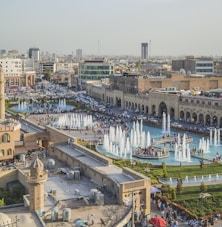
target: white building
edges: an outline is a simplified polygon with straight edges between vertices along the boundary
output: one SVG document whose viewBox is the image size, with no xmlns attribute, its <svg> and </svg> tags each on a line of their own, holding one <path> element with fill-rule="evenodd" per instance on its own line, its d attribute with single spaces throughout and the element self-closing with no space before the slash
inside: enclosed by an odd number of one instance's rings
<svg viewBox="0 0 222 227">
<path fill-rule="evenodd" d="M 196 74 L 207 75 L 213 75 L 214 73 L 214 67 L 213 60 L 204 60 L 198 59 L 200 60 L 196 60 L 195 63 L 195 68 Z"/>
<path fill-rule="evenodd" d="M 1 58 L 0 61 L 1 66 L 2 64 L 3 73 L 4 71 L 5 83 L 5 87 L 8 88 L 19 88 L 22 86 L 30 86 L 34 85 L 35 81 L 35 73 L 33 67 L 33 61 L 29 59 L 9 58 Z"/>
<path fill-rule="evenodd" d="M 79 64 L 79 86 L 83 88 L 84 88 L 87 82 L 104 79 L 109 77 L 110 75 L 114 74 L 114 67 L 112 63 L 111 62 L 107 62 L 106 59 L 104 59 L 98 58 L 100 59 L 96 59 L 84 61 L 84 62 Z"/>
</svg>

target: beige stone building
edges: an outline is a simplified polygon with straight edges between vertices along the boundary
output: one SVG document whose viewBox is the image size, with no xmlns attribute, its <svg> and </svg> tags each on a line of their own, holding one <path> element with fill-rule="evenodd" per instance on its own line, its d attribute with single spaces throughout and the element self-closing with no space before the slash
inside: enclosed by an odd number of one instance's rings
<svg viewBox="0 0 222 227">
<path fill-rule="evenodd" d="M 197 87 L 202 90 L 207 90 L 221 88 L 222 86 L 222 77 L 209 77 L 197 75 L 190 75 L 174 72 L 172 72 L 165 76 L 159 77 L 142 76 L 133 74 L 123 74 L 126 76 L 110 76 L 110 90 L 119 90 L 125 92 L 123 93 L 137 94 L 149 92 L 149 91 L 154 89 L 173 88 L 177 90 L 189 90 Z"/>
<path fill-rule="evenodd" d="M 143 79 L 134 78 L 133 81 L 144 81 L 138 90 L 142 92 L 134 94 L 125 92 L 123 91 L 128 89 L 123 88 L 123 84 L 115 89 L 105 87 L 91 84 L 88 84 L 86 93 L 101 100 L 114 105 L 119 106 L 123 109 L 137 110 L 147 116 L 153 115 L 161 117 L 163 112 L 170 113 L 171 119 L 174 120 L 181 120 L 190 123 L 200 123 L 206 126 L 218 127 L 222 127 L 222 100 L 220 95 L 217 96 L 209 97 L 202 95 L 193 95 L 180 92 L 180 90 L 188 90 L 192 88 L 199 88 L 206 91 L 213 89 L 212 93 L 218 92 L 220 94 L 220 87 L 222 87 L 222 78 L 220 77 L 188 78 L 181 74 L 172 74 L 173 81 L 168 78 L 162 79 Z M 151 91 L 143 93 L 144 89 L 144 85 L 147 81 L 147 86 Z"/>
<path fill-rule="evenodd" d="M 1 65 L 0 67 L 0 162 L 11 161 L 13 160 L 14 156 L 15 146 L 16 142 L 20 141 L 20 130 L 21 126 L 20 122 L 13 119 L 5 119 L 5 105 L 4 86 L 4 76 L 3 71 Z"/>
<path fill-rule="evenodd" d="M 29 201 L 30 203 L 29 207 L 30 211 L 36 211 L 40 213 L 41 214 L 44 210 L 44 194 L 45 196 L 44 187 L 44 182 L 47 180 L 48 176 L 47 172 L 44 171 L 44 166 L 43 164 L 38 157 L 32 162 L 32 163 L 30 167 L 30 172 L 27 177 L 27 181 L 29 185 L 29 189 L 30 197 Z"/>
</svg>

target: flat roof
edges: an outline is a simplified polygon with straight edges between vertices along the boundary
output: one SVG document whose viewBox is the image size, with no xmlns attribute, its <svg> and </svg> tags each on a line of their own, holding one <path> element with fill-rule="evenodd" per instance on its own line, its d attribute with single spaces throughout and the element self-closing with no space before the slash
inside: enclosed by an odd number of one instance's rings
<svg viewBox="0 0 222 227">
<path fill-rule="evenodd" d="M 75 158 L 81 162 L 84 163 L 88 166 L 99 171 L 100 172 L 104 172 L 104 174 L 108 176 L 120 184 L 121 183 L 128 182 L 136 179 L 133 178 L 133 177 L 123 173 L 121 168 L 118 167 L 113 165 L 106 165 L 87 154 L 79 150 L 68 145 L 58 145 L 57 148 L 61 150 L 65 153 Z"/>
</svg>

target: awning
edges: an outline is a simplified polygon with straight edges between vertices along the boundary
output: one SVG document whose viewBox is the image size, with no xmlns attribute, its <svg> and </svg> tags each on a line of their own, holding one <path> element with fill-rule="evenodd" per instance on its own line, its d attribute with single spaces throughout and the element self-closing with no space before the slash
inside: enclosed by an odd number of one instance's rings
<svg viewBox="0 0 222 227">
<path fill-rule="evenodd" d="M 150 186 L 150 194 L 159 193 L 161 192 L 161 190 L 152 186 Z"/>
<path fill-rule="evenodd" d="M 28 141 L 30 142 L 25 142 L 25 146 L 27 149 L 28 150 L 35 150 L 39 149 L 39 145 L 35 142 L 37 141 Z"/>
<path fill-rule="evenodd" d="M 18 146 L 20 147 L 15 147 L 15 150 L 14 155 L 19 155 L 28 153 L 27 152 L 27 148 L 24 146 Z"/>
</svg>

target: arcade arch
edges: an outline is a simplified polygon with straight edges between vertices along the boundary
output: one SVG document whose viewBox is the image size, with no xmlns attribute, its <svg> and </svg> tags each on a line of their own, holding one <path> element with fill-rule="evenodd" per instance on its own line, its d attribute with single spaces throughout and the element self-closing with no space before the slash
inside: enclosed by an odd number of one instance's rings
<svg viewBox="0 0 222 227">
<path fill-rule="evenodd" d="M 145 112 L 145 108 L 143 104 L 141 106 L 141 110 L 144 114 Z"/>
<path fill-rule="evenodd" d="M 121 107 L 121 98 L 116 97 L 116 105 L 119 107 Z"/>
<path fill-rule="evenodd" d="M 154 105 L 152 105 L 152 110 L 151 110 L 153 115 L 157 114 L 156 113 L 156 106 Z"/>
<path fill-rule="evenodd" d="M 216 127 L 218 126 L 218 118 L 215 114 L 212 119 L 212 125 Z"/>
<path fill-rule="evenodd" d="M 199 122 L 200 124 L 204 124 L 204 118 L 203 114 L 199 114 Z"/>
<path fill-rule="evenodd" d="M 191 116 L 190 112 L 186 112 L 186 120 L 185 118 L 186 122 L 190 122 L 191 120 Z"/>
<path fill-rule="evenodd" d="M 205 118 L 206 119 L 205 124 L 206 126 L 210 126 L 211 124 L 211 120 L 210 115 L 206 115 Z"/>
<path fill-rule="evenodd" d="M 167 107 L 165 103 L 163 102 L 162 101 L 159 105 L 159 113 L 162 117 L 162 115 L 164 111 L 167 115 Z"/>
<path fill-rule="evenodd" d="M 145 113 L 148 114 L 149 114 L 149 107 L 147 105 L 145 108 Z"/>
<path fill-rule="evenodd" d="M 174 108 L 170 108 L 170 117 L 171 119 L 175 119 L 175 112 Z"/>
<path fill-rule="evenodd" d="M 197 114 L 195 112 L 192 114 L 192 118 L 191 121 L 195 123 L 197 122 Z"/>
<path fill-rule="evenodd" d="M 180 119 L 181 121 L 185 121 L 184 116 L 185 116 L 184 111 L 180 111 Z"/>
<path fill-rule="evenodd" d="M 221 116 L 219 123 L 219 127 L 222 128 L 222 118 Z"/>
</svg>

